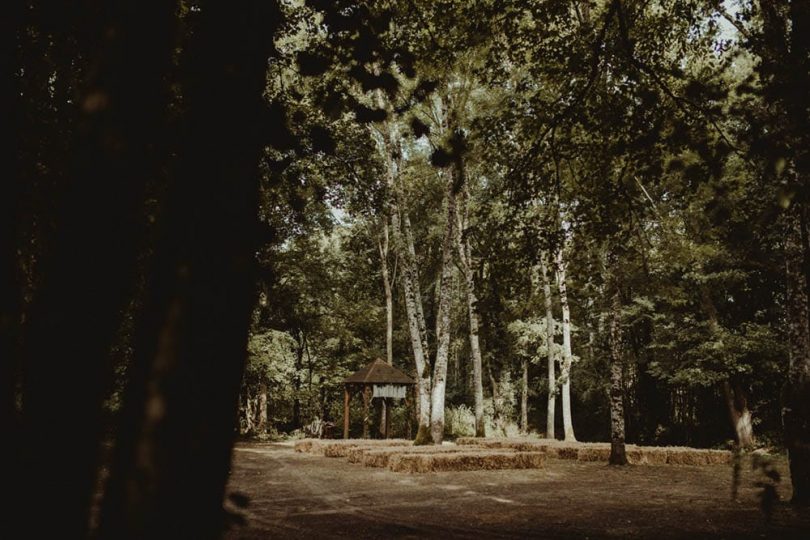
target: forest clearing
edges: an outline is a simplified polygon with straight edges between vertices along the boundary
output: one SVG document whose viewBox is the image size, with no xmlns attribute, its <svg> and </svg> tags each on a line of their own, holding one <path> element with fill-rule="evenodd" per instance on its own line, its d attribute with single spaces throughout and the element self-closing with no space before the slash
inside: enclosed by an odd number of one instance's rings
<svg viewBox="0 0 810 540">
<path fill-rule="evenodd" d="M 0 460 L 9 474 L 0 537 L 114 540 L 243 537 L 800 537 L 809 537 L 810 487 L 810 0 L 175 0 L 166 2 L 9 0 L 0 21 L 0 131 L 3 172 L 0 191 Z"/>
<path fill-rule="evenodd" d="M 603 463 L 551 459 L 543 469 L 451 472 L 421 474 L 395 473 L 382 468 L 368 468 L 340 459 L 295 452 L 291 444 L 237 444 L 228 490 L 248 497 L 252 502 L 244 511 L 230 504 L 230 508 L 244 518 L 244 525 L 233 525 L 225 537 L 230 539 L 287 538 L 476 538 L 752 538 L 805 538 L 810 524 L 810 516 L 783 504 L 775 506 L 769 522 L 761 511 L 755 480 L 759 478 L 748 462 L 742 469 L 738 499 L 731 500 L 732 471 L 730 466 L 655 465 L 624 468 L 612 468 Z M 785 474 L 786 463 L 781 457 L 775 467 Z"/>
</svg>

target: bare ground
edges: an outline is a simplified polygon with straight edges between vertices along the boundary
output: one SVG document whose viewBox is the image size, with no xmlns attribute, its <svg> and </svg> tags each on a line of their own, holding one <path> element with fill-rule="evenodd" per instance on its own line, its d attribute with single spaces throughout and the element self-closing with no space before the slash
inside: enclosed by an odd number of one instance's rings
<svg viewBox="0 0 810 540">
<path fill-rule="evenodd" d="M 382 469 L 368 468 L 339 459 L 295 453 L 290 445 L 268 444 L 239 444 L 235 450 L 228 492 L 247 496 L 250 504 L 241 512 L 246 524 L 232 528 L 226 535 L 226 539 L 276 538 L 524 538 L 528 537 L 551 538 L 810 538 L 810 510 L 798 510 L 783 502 L 777 502 L 769 524 L 760 509 L 756 473 L 751 471 L 750 462 L 744 463 L 737 502 L 731 500 L 732 471 L 730 466 L 647 466 L 610 467 L 605 464 L 549 459 L 541 470 L 451 472 L 420 474 L 395 473 Z M 789 498 L 790 490 L 784 459 L 777 463 L 783 479 L 778 489 L 783 500 Z"/>
</svg>

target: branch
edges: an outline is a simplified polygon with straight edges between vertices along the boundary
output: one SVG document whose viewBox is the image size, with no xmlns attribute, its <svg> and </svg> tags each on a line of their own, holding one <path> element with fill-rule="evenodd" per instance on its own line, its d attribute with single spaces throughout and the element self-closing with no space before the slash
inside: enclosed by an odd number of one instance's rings
<svg viewBox="0 0 810 540">
<path fill-rule="evenodd" d="M 592 55 L 587 83 L 568 105 L 553 119 L 549 123 L 546 129 L 539 138 L 519 161 L 506 175 L 506 179 L 512 179 L 514 175 L 528 165 L 529 161 L 541 146 L 548 134 L 562 122 L 580 103 L 590 91 L 597 77 L 601 60 L 603 47 L 608 29 L 618 7 L 618 2 L 613 1 L 604 17 L 604 21 L 596 40 L 592 46 Z M 565 96 L 561 96 L 555 101 L 559 103 Z"/>
</svg>

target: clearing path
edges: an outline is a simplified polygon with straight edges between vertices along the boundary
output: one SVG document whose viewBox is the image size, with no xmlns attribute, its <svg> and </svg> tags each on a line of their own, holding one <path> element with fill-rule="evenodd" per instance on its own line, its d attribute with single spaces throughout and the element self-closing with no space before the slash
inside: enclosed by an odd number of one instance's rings
<svg viewBox="0 0 810 540">
<path fill-rule="evenodd" d="M 349 463 L 345 460 L 294 452 L 290 444 L 239 444 L 235 450 L 228 492 L 246 495 L 250 503 L 243 513 L 246 523 L 227 532 L 227 539 L 278 538 L 524 538 L 528 537 L 567 538 L 810 538 L 810 513 L 777 502 L 769 525 L 760 510 L 755 476 L 748 461 L 743 468 L 738 500 L 730 500 L 732 467 L 651 465 L 617 468 L 598 463 L 549 459 L 545 469 L 429 473 L 414 475 Z M 790 492 L 784 460 L 778 463 L 784 479 L 778 490 L 785 499 Z"/>
</svg>

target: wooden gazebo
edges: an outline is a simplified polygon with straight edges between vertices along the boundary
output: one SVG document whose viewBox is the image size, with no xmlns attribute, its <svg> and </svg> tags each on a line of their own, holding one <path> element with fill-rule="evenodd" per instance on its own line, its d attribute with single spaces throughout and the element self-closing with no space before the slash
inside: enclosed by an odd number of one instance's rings
<svg viewBox="0 0 810 540">
<path fill-rule="evenodd" d="M 383 400 L 386 405 L 383 409 L 384 438 L 388 438 L 390 427 L 390 417 L 389 410 L 393 400 L 407 399 L 408 388 L 416 384 L 411 377 L 382 360 L 378 358 L 344 380 L 345 393 L 344 398 L 344 440 L 349 437 L 349 407 L 352 393 L 362 393 L 364 405 L 364 438 L 368 437 L 369 411 L 371 400 L 377 398 Z"/>
</svg>

